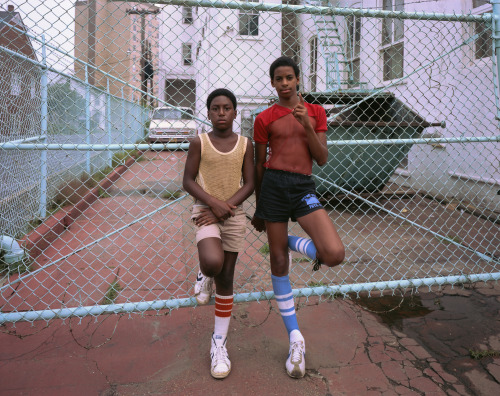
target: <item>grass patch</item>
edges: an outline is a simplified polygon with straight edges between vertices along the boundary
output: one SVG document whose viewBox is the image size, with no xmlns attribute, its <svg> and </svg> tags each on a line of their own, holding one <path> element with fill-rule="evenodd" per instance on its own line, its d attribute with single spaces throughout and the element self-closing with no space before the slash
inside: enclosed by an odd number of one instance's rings
<svg viewBox="0 0 500 396">
<path fill-rule="evenodd" d="M 292 261 L 297 263 L 306 262 L 310 262 L 314 261 L 309 258 L 305 257 L 300 257 L 298 258 L 293 258 Z"/>
<path fill-rule="evenodd" d="M 500 351 L 494 350 L 477 350 L 469 349 L 469 353 L 470 357 L 476 360 L 478 360 L 482 359 L 486 357 L 496 357 L 500 356 Z"/>
<path fill-rule="evenodd" d="M 265 256 L 269 254 L 270 252 L 270 251 L 268 243 L 265 243 L 259 250 L 260 253 Z"/>
<path fill-rule="evenodd" d="M 173 192 L 169 191 L 166 191 L 162 193 L 161 198 L 169 200 L 174 200 L 180 197 L 183 193 L 181 190 L 178 190 Z"/>
<path fill-rule="evenodd" d="M 101 198 L 107 198 L 111 197 L 111 195 L 107 193 L 107 191 L 100 187 L 99 186 L 98 193 L 98 197 Z"/>
<path fill-rule="evenodd" d="M 328 284 L 323 282 L 310 281 L 307 285 L 310 287 L 319 287 L 328 286 Z"/>
<path fill-rule="evenodd" d="M 110 285 L 102 301 L 101 305 L 113 304 L 118 296 L 120 291 L 123 289 L 116 278 Z"/>
</svg>

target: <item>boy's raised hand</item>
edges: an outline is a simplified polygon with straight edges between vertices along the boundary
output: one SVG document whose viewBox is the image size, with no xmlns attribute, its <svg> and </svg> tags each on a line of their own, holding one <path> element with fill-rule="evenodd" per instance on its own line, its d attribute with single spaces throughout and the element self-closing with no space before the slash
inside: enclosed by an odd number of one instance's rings
<svg viewBox="0 0 500 396">
<path fill-rule="evenodd" d="M 293 116 L 302 124 L 305 128 L 311 125 L 309 120 L 307 108 L 305 106 L 305 102 L 300 92 L 299 95 L 299 102 L 292 111 Z"/>
</svg>

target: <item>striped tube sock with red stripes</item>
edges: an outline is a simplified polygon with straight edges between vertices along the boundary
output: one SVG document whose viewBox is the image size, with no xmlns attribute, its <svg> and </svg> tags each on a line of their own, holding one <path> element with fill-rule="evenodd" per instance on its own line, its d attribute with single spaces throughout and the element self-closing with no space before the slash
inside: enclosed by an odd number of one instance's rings
<svg viewBox="0 0 500 396">
<path fill-rule="evenodd" d="M 223 336 L 222 338 L 226 337 L 228 332 L 229 325 L 233 304 L 233 295 L 227 296 L 223 296 L 216 293 L 215 296 L 215 316 L 214 335 L 219 336 Z"/>
</svg>

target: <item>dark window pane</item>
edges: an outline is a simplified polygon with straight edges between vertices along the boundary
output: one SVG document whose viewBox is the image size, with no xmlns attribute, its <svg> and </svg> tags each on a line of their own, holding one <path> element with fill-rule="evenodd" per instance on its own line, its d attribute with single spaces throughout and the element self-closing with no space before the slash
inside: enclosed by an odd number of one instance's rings
<svg viewBox="0 0 500 396">
<path fill-rule="evenodd" d="M 385 81 L 399 78 L 403 77 L 404 59 L 404 49 L 403 44 L 399 44 L 389 48 L 385 50 L 383 55 L 384 59 L 384 68 L 383 72 Z"/>
<path fill-rule="evenodd" d="M 476 8 L 485 5 L 490 4 L 490 0 L 473 0 L 472 2 L 473 4 L 473 8 Z"/>
<path fill-rule="evenodd" d="M 479 59 L 492 56 L 492 49 L 491 30 L 487 28 L 484 23 L 475 23 L 475 33 L 480 35 L 475 42 L 475 58 Z"/>
</svg>

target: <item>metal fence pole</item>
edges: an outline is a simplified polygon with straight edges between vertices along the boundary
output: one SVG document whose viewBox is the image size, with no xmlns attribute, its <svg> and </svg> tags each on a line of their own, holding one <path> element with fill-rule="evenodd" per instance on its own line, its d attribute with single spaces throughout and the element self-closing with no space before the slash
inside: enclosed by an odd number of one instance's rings
<svg viewBox="0 0 500 396">
<path fill-rule="evenodd" d="M 41 143 L 47 143 L 48 107 L 48 80 L 47 75 L 48 71 L 46 66 L 47 62 L 45 40 L 45 36 L 42 34 L 42 62 L 41 85 L 41 130 L 40 139 Z M 47 168 L 47 150 L 41 150 L 41 171 L 40 194 L 40 202 L 39 213 L 41 218 L 45 218 L 47 205 L 47 179 L 48 175 Z"/>
<path fill-rule="evenodd" d="M 125 88 L 121 87 L 121 95 L 122 103 L 121 101 L 122 119 L 121 121 L 122 125 L 121 131 L 122 139 L 122 144 L 125 144 L 125 135 L 126 125 L 125 121 L 126 115 L 126 110 L 125 108 L 126 104 L 124 96 L 124 89 Z"/>
<path fill-rule="evenodd" d="M 90 130 L 91 126 L 90 119 L 90 95 L 89 76 L 88 67 L 89 66 L 85 65 L 85 103 L 86 125 L 86 143 L 90 145 Z M 90 164 L 90 151 L 86 151 L 86 171 L 89 176 L 91 173 Z"/>
<path fill-rule="evenodd" d="M 498 76 L 500 76 L 500 0 L 491 0 L 492 6 L 492 18 L 493 32 L 492 36 L 493 40 L 492 51 L 492 58 L 495 62 L 496 70 L 494 70 L 493 78 L 493 82 L 495 91 L 495 97 L 497 101 L 500 94 L 499 90 L 500 88 L 496 83 L 498 80 Z M 498 119 L 499 113 L 499 109 L 497 108 L 495 112 Z M 496 75 L 497 80 L 495 83 L 495 75 Z M 497 105 L 498 108 L 498 102 Z"/>
<path fill-rule="evenodd" d="M 108 144 L 112 144 L 111 127 L 111 99 L 110 94 L 109 79 L 107 79 L 107 83 L 106 104 L 106 126 L 108 138 Z M 113 157 L 112 151 L 108 150 L 108 163 L 109 167 L 112 167 L 112 155 Z"/>
</svg>

